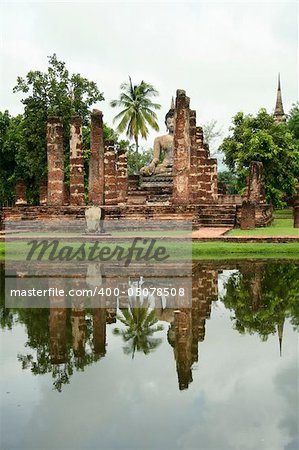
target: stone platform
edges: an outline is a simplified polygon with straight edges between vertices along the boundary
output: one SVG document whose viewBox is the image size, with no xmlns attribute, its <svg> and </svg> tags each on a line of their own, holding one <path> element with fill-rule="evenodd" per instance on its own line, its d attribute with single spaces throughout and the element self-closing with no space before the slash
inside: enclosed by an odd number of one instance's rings
<svg viewBox="0 0 299 450">
<path fill-rule="evenodd" d="M 104 205 L 105 215 L 105 220 L 114 220 L 118 219 L 127 220 L 153 220 L 157 221 L 162 220 L 192 220 L 194 230 L 200 227 L 233 227 L 236 219 L 236 205 L 215 204 L 197 205 L 162 205 L 164 204 L 131 205 L 127 205 L 110 206 Z M 85 207 L 75 206 L 17 206 L 2 208 L 2 220 L 13 221 L 53 220 L 73 220 L 85 218 Z"/>
</svg>

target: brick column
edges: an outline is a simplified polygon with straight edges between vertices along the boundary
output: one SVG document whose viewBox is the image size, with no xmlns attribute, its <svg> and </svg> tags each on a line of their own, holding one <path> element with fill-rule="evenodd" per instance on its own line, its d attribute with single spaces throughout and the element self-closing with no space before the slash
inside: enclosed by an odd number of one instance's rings
<svg viewBox="0 0 299 450">
<path fill-rule="evenodd" d="M 80 206 L 85 205 L 84 192 L 84 169 L 83 152 L 82 129 L 82 119 L 78 116 L 73 116 L 71 120 L 70 127 L 70 204 Z"/>
<path fill-rule="evenodd" d="M 41 205 L 45 205 L 47 204 L 48 186 L 48 182 L 47 180 L 43 180 L 40 184 L 39 195 L 39 204 Z"/>
<path fill-rule="evenodd" d="M 194 203 L 196 200 L 198 188 L 198 153 L 197 149 L 198 149 L 197 139 L 196 116 L 196 112 L 190 109 L 189 120 L 190 142 L 190 160 L 189 183 L 189 192 L 190 190 L 189 201 L 190 203 Z"/>
<path fill-rule="evenodd" d="M 186 95 L 185 91 L 181 90 L 177 90 L 176 103 L 175 125 L 174 142 L 174 154 L 173 167 L 174 171 L 173 186 L 173 203 L 178 204 L 189 204 L 189 180 L 190 158 L 190 147 L 189 124 L 189 99 Z"/>
<path fill-rule="evenodd" d="M 26 187 L 25 183 L 23 179 L 19 178 L 16 182 L 16 199 L 15 204 L 18 206 L 27 205 L 26 192 Z"/>
<path fill-rule="evenodd" d="M 101 111 L 94 109 L 91 115 L 91 137 L 90 148 L 91 152 L 89 164 L 89 203 L 99 206 L 104 204 L 104 151 L 103 128 L 103 115 Z"/>
<path fill-rule="evenodd" d="M 299 197 L 298 192 L 294 202 L 293 209 L 293 216 L 294 222 L 293 224 L 294 228 L 299 228 Z"/>
<path fill-rule="evenodd" d="M 108 141 L 105 143 L 104 156 L 104 162 L 105 184 L 105 205 L 117 205 L 118 201 L 118 189 L 116 183 L 117 179 L 116 170 L 116 163 L 114 143 L 113 141 Z"/>
<path fill-rule="evenodd" d="M 63 125 L 61 119 L 57 117 L 49 117 L 47 125 L 47 147 L 48 169 L 48 205 L 55 205 L 59 206 L 63 205 L 64 199 L 64 170 L 63 147 Z"/>
<path fill-rule="evenodd" d="M 127 155 L 125 151 L 123 150 L 118 150 L 117 175 L 118 197 L 118 202 L 121 203 L 125 203 L 127 199 L 128 193 L 128 181 L 127 160 Z"/>
<path fill-rule="evenodd" d="M 253 161 L 250 166 L 250 172 L 248 180 L 247 195 L 248 200 L 257 202 L 255 204 L 265 203 L 265 191 L 263 171 L 263 163 L 261 162 Z"/>
<path fill-rule="evenodd" d="M 251 229 L 255 228 L 255 202 L 248 201 L 244 200 L 242 204 L 241 212 L 240 227 L 242 229 Z"/>
</svg>

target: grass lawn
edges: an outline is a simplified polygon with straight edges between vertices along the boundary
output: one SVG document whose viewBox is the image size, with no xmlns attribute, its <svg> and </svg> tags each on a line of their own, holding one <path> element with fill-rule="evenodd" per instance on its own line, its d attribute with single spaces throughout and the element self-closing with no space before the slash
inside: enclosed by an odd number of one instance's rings
<svg viewBox="0 0 299 450">
<path fill-rule="evenodd" d="M 254 259 L 299 259 L 299 243 L 238 243 L 222 242 L 194 242 L 192 245 L 192 256 L 193 260 L 208 259 L 247 259 L 245 258 Z M 0 241 L 0 262 L 4 260 L 5 256 L 4 249 L 4 243 Z"/>
<path fill-rule="evenodd" d="M 248 230 L 234 229 L 229 232 L 228 235 L 233 236 L 299 236 L 299 229 L 293 228 L 293 222 L 292 209 L 281 210 L 275 211 L 273 215 L 274 219 L 270 227 L 251 229 L 253 230 Z"/>
<path fill-rule="evenodd" d="M 208 259 L 253 259 L 299 259 L 299 243 L 241 243 L 221 242 L 196 242 L 192 244 L 192 256 L 193 260 Z"/>
</svg>

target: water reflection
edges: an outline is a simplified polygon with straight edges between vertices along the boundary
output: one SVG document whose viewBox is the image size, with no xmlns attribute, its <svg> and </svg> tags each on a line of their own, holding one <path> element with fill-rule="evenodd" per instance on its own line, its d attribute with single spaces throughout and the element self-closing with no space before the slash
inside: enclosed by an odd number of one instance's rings
<svg viewBox="0 0 299 450">
<path fill-rule="evenodd" d="M 148 302 L 144 300 L 139 300 L 138 303 L 122 310 L 120 314 L 117 316 L 120 322 L 125 325 L 126 329 L 114 328 L 114 335 L 121 335 L 126 344 L 123 348 L 125 354 L 132 355 L 133 360 L 136 351 L 142 352 L 146 355 L 156 349 L 161 344 L 162 339 L 153 337 L 154 333 L 163 330 L 163 326 L 158 324 L 158 321 L 155 310 L 149 309 Z"/>
<path fill-rule="evenodd" d="M 272 334 L 277 334 L 280 350 L 282 349 L 284 319 L 288 318 L 295 329 L 299 330 L 299 265 L 295 263 L 239 261 L 237 262 L 210 262 L 194 263 L 192 275 L 192 308 L 174 309 L 162 306 L 161 298 L 156 299 L 157 308 L 153 311 L 145 301 L 139 307 L 127 306 L 127 299 L 118 299 L 120 307 L 118 312 L 112 303 L 109 307 L 103 307 L 103 300 L 94 300 L 93 308 L 86 309 L 80 299 L 73 299 L 72 308 L 63 308 L 63 300 L 54 296 L 50 297 L 51 309 L 9 309 L 4 307 L 4 271 L 1 267 L 1 328 L 12 329 L 18 323 L 25 325 L 27 334 L 26 353 L 17 355 L 23 370 L 30 369 L 34 375 L 52 373 L 54 388 L 60 392 L 65 384 L 69 383 L 74 371 L 82 371 L 88 366 L 106 356 L 106 324 L 117 323 L 113 327 L 118 345 L 123 345 L 124 352 L 133 358 L 137 351 L 149 356 L 158 348 L 162 341 L 157 333 L 168 326 L 167 339 L 174 352 L 179 390 L 187 389 L 192 380 L 192 369 L 195 363 L 199 361 L 199 343 L 205 340 L 206 321 L 210 318 L 212 305 L 219 297 L 218 291 L 219 277 L 225 270 L 224 294 L 220 297 L 223 303 L 230 311 L 233 326 L 238 333 L 258 334 L 263 342 Z"/>
</svg>

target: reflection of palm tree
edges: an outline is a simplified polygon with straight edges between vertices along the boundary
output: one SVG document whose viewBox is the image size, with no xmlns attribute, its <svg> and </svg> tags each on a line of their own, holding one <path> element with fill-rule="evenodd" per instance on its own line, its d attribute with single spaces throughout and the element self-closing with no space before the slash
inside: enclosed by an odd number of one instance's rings
<svg viewBox="0 0 299 450">
<path fill-rule="evenodd" d="M 126 354 L 132 354 L 133 359 L 136 351 L 141 351 L 145 354 L 148 354 L 158 347 L 162 341 L 162 339 L 152 337 L 155 332 L 163 330 L 163 326 L 161 325 L 154 326 L 158 321 L 155 316 L 155 310 L 150 311 L 147 304 L 139 301 L 134 301 L 135 306 L 128 309 L 122 310 L 122 315 L 118 315 L 117 317 L 127 328 L 123 330 L 116 327 L 113 332 L 116 335 L 121 335 L 123 339 L 127 344 L 122 348 Z"/>
</svg>

